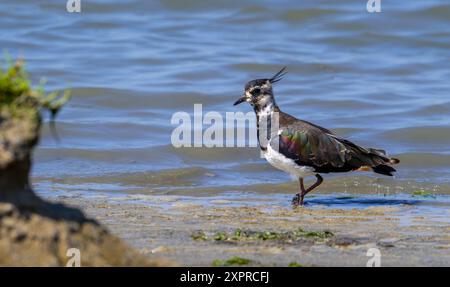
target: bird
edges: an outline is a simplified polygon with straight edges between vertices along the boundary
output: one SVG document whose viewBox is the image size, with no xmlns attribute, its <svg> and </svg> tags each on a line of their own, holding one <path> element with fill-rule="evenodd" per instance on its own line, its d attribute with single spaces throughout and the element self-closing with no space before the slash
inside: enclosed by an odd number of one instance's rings
<svg viewBox="0 0 450 287">
<path fill-rule="evenodd" d="M 370 171 L 387 176 L 392 176 L 396 170 L 392 166 L 399 163 L 399 159 L 390 157 L 385 150 L 374 148 L 365 148 L 339 136 L 327 129 L 308 121 L 299 119 L 282 111 L 276 103 L 273 90 L 273 84 L 278 82 L 287 74 L 285 66 L 280 71 L 270 78 L 252 80 L 246 83 L 243 95 L 235 102 L 234 106 L 246 102 L 252 106 L 256 116 L 258 143 L 261 151 L 265 158 L 272 166 L 289 174 L 299 180 L 299 191 L 292 200 L 292 206 L 304 206 L 304 197 L 323 182 L 323 174 L 357 171 Z M 304 177 L 315 176 L 317 181 L 305 189 Z M 276 117 L 276 125 L 271 124 Z"/>
</svg>

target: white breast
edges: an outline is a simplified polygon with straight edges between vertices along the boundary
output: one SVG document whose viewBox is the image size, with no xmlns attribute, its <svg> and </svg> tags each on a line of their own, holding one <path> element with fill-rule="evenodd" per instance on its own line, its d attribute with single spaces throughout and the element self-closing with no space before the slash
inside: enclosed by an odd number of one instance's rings
<svg viewBox="0 0 450 287">
<path fill-rule="evenodd" d="M 265 158 L 270 164 L 276 168 L 288 173 L 296 178 L 310 176 L 314 174 L 314 168 L 306 166 L 301 166 L 297 164 L 291 159 L 286 157 L 282 154 L 272 148 L 269 143 L 269 145 L 267 145 L 267 149 L 264 153 Z"/>
</svg>

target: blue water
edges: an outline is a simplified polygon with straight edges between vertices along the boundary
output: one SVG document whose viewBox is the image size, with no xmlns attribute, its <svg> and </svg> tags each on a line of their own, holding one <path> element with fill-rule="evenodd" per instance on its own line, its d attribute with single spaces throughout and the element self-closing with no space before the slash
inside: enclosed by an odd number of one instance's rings
<svg viewBox="0 0 450 287">
<path fill-rule="evenodd" d="M 232 106 L 248 80 L 270 76 L 283 66 L 288 66 L 288 75 L 275 86 L 275 95 L 281 109 L 298 117 L 326 127 L 362 145 L 384 148 L 402 161 L 395 179 L 381 179 L 363 174 L 346 174 L 328 178 L 321 191 L 336 192 L 411 192 L 422 188 L 435 193 L 450 192 L 450 30 L 450 1 L 382 1 L 382 13 L 367 13 L 365 0 L 341 1 L 202 1 L 198 0 L 122 1 L 81 0 L 82 13 L 67 13 L 64 1 L 22 1 L 2 0 L 0 7 L 0 47 L 15 57 L 23 57 L 34 82 L 47 78 L 46 90 L 71 89 L 74 97 L 59 115 L 57 127 L 61 142 L 54 141 L 46 126 L 35 159 L 33 180 L 37 190 L 54 189 L 70 192 L 74 187 L 104 191 L 189 194 L 236 191 L 269 193 L 278 192 L 293 193 L 297 186 L 287 176 L 271 167 L 260 157 L 257 148 L 175 149 L 171 146 L 170 135 L 175 126 L 169 122 L 175 111 L 193 113 L 193 103 L 202 103 L 204 112 L 251 111 L 248 106 Z"/>
</svg>

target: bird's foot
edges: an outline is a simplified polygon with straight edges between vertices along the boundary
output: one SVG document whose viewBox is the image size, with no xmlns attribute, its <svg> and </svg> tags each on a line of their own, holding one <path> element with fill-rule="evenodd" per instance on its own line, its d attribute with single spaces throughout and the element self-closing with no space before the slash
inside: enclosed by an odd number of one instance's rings
<svg viewBox="0 0 450 287">
<path fill-rule="evenodd" d="M 293 198 L 291 202 L 293 206 L 293 207 L 302 206 L 304 205 L 303 198 L 301 195 L 302 194 L 297 193 L 299 194 L 296 194 Z"/>
</svg>

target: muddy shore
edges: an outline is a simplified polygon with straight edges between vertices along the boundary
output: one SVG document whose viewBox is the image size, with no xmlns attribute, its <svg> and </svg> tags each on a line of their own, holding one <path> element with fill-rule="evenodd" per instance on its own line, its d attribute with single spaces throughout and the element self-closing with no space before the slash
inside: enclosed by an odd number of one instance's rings
<svg viewBox="0 0 450 287">
<path fill-rule="evenodd" d="M 440 196 L 430 199 L 413 197 L 409 195 L 397 195 L 386 198 L 382 196 L 345 196 L 318 194 L 310 198 L 308 207 L 293 209 L 289 207 L 287 196 L 281 195 L 253 200 L 250 195 L 227 197 L 222 196 L 198 197 L 139 195 L 79 194 L 66 195 L 60 194 L 51 196 L 51 200 L 58 200 L 70 205 L 79 207 L 89 215 L 102 223 L 113 233 L 150 258 L 166 258 L 173 259 L 183 266 L 217 266 L 235 264 L 254 266 L 365 266 L 369 258 L 367 252 L 369 248 L 379 248 L 381 255 L 381 266 L 450 266 L 450 226 L 447 219 L 450 214 L 448 195 Z M 432 203 L 433 213 L 427 212 Z M 359 208 L 351 208 L 356 201 Z M 436 213 L 436 205 L 442 208 Z"/>
</svg>

